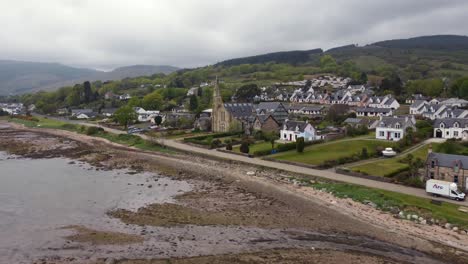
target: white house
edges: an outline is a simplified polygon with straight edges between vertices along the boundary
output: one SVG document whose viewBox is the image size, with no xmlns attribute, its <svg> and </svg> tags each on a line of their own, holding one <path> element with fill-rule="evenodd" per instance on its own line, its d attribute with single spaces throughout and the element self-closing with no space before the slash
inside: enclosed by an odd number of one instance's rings
<svg viewBox="0 0 468 264">
<path fill-rule="evenodd" d="M 138 121 L 143 122 L 150 122 L 155 116 L 159 115 L 160 111 L 150 110 L 146 110 L 140 107 L 134 107 L 134 110 L 138 116 Z"/>
<path fill-rule="evenodd" d="M 415 100 L 410 106 L 409 112 L 413 115 L 421 115 L 425 112 L 427 111 L 427 106 L 428 108 L 429 104 L 427 101 L 423 100 Z"/>
<path fill-rule="evenodd" d="M 381 97 L 373 96 L 375 97 L 370 97 L 368 101 L 368 107 L 379 108 L 389 108 L 395 110 L 399 108 L 400 106 L 399 102 L 391 96 L 389 95 Z"/>
<path fill-rule="evenodd" d="M 398 141 L 403 138 L 408 128 L 413 128 L 411 129 L 416 130 L 415 126 L 416 122 L 414 116 L 410 116 L 400 117 L 394 116 L 392 117 L 381 117 L 381 118 L 376 128 L 376 139 L 395 141 Z"/>
<path fill-rule="evenodd" d="M 311 124 L 306 121 L 303 122 L 299 121 L 292 121 L 286 120 L 283 125 L 281 130 L 280 131 L 280 140 L 295 142 L 298 138 L 303 137 L 305 142 L 310 141 L 318 140 L 316 130 Z"/>
<path fill-rule="evenodd" d="M 363 107 L 359 107 L 355 109 L 356 115 L 356 116 L 361 117 L 369 117 L 388 116 L 392 116 L 393 114 L 393 110 L 390 108 L 381 108 Z"/>
<path fill-rule="evenodd" d="M 455 139 L 460 139 L 465 141 L 468 140 L 468 118 L 445 118 L 443 119 L 438 119 L 435 121 L 433 126 L 434 130 L 434 138 Z"/>
<path fill-rule="evenodd" d="M 89 112 L 87 113 L 78 113 L 75 117 L 78 119 L 86 119 L 95 118 L 97 115 L 97 113 L 93 112 Z"/>
</svg>

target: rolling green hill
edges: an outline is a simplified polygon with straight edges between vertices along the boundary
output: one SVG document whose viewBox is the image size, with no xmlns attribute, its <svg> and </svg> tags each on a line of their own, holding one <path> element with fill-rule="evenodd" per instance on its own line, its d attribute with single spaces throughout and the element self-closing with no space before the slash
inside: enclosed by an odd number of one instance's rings
<svg viewBox="0 0 468 264">
<path fill-rule="evenodd" d="M 157 73 L 163 73 L 168 74 L 175 71 L 179 68 L 169 66 L 138 65 L 119 68 L 109 72 L 99 71 L 91 69 L 76 68 L 56 63 L 46 63 L 0 60 L 0 95 L 17 94 L 42 90 L 50 90 L 69 85 L 73 85 L 77 83 L 81 83 L 86 80 L 92 81 L 99 80 L 107 81 L 108 80 L 118 80 L 129 77 L 134 77 L 150 75 Z"/>
</svg>

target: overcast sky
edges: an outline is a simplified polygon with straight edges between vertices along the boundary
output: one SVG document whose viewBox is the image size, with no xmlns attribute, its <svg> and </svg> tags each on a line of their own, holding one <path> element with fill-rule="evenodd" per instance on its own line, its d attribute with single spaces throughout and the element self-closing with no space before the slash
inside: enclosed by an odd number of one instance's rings
<svg viewBox="0 0 468 264">
<path fill-rule="evenodd" d="M 58 62 L 69 65 L 102 69 L 109 69 L 120 66 L 138 64 L 165 64 L 183 67 L 202 66 L 231 58 L 285 50 L 321 48 L 325 49 L 353 43 L 363 45 L 382 40 L 436 34 L 455 34 L 468 35 L 468 0 L 462 0 L 253 0 L 41 0 L 0 0 L 0 25 L 0 59 L 7 59 L 50 62 Z"/>
</svg>

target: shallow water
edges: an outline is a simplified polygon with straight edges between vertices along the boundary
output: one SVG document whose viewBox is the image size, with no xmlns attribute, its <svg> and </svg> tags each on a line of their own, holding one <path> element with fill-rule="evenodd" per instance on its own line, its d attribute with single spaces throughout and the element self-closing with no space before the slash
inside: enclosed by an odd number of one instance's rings
<svg viewBox="0 0 468 264">
<path fill-rule="evenodd" d="M 69 225 L 83 225 L 100 230 L 104 230 L 115 224 L 116 220 L 111 219 L 104 214 L 110 210 L 118 208 L 130 210 L 135 210 L 150 203 L 172 202 L 175 195 L 192 189 L 188 183 L 180 181 L 174 181 L 154 174 L 146 173 L 129 175 L 124 171 L 98 171 L 84 163 L 71 164 L 70 160 L 61 158 L 28 160 L 9 157 L 4 152 L 0 152 L 0 260 L 17 260 L 37 254 L 45 249 L 59 247 L 64 242 L 60 236 L 68 232 L 59 228 Z"/>
<path fill-rule="evenodd" d="M 126 225 L 105 215 L 107 211 L 118 208 L 134 210 L 152 203 L 174 202 L 173 197 L 184 192 L 190 191 L 193 186 L 183 181 L 175 181 L 159 175 L 148 173 L 129 175 L 124 170 L 101 171 L 79 162 L 75 164 L 70 160 L 61 158 L 37 160 L 14 158 L 0 151 L 0 263 L 27 263 L 45 257 L 49 258 L 56 256 L 63 258 L 72 257 L 79 262 L 101 258 L 161 258 L 221 254 L 265 250 L 277 248 L 310 248 L 360 252 L 366 254 L 373 254 L 416 263 L 440 263 L 419 252 L 367 238 L 335 234 L 325 234 L 293 229 L 264 229 L 252 227 L 226 226 L 202 226 L 184 225 L 172 227 L 159 227 Z M 61 228 L 70 225 L 82 225 L 92 229 L 107 231 L 114 231 L 140 235 L 146 240 L 142 243 L 129 245 L 102 245 L 96 246 L 66 241 L 63 237 L 74 231 Z"/>
</svg>

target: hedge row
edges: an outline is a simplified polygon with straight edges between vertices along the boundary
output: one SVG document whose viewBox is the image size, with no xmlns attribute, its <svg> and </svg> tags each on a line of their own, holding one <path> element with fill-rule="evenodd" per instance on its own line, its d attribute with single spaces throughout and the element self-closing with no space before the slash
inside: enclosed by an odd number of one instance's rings
<svg viewBox="0 0 468 264">
<path fill-rule="evenodd" d="M 296 142 L 290 142 L 292 143 L 281 144 L 277 144 L 275 149 L 277 153 L 293 150 L 297 149 L 296 148 Z M 255 156 L 264 156 L 269 155 L 271 154 L 271 150 L 258 150 L 260 151 L 256 151 L 252 154 Z M 318 141 L 313 141 L 305 142 L 305 146 L 309 146 L 322 143 L 325 142 L 322 140 L 316 140 Z"/>
</svg>

